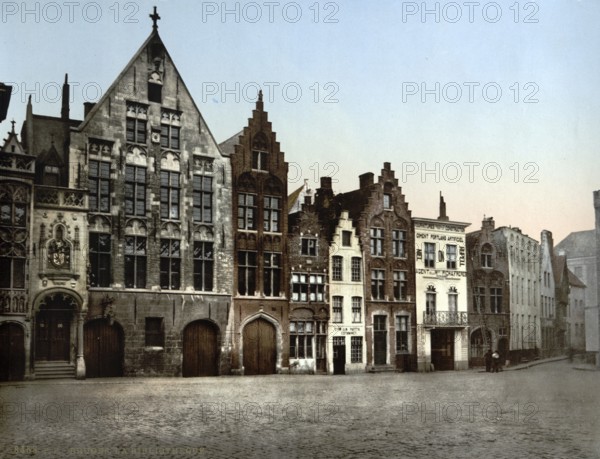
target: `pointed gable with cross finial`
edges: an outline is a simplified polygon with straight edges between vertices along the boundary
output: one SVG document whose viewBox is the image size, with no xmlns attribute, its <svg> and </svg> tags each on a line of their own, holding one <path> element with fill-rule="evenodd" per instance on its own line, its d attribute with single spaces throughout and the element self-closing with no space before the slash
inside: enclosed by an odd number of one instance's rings
<svg viewBox="0 0 600 459">
<path fill-rule="evenodd" d="M 15 130 L 15 121 L 11 120 L 12 128 L 10 132 L 8 132 L 8 136 L 5 140 L 2 149 L 3 152 L 25 154 L 24 148 L 21 143 L 18 139 L 18 135 Z"/>
</svg>

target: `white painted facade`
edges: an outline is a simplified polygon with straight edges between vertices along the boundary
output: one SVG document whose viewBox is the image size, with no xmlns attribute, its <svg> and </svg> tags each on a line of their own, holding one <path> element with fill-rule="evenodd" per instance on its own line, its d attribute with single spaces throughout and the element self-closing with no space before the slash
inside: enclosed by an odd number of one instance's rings
<svg viewBox="0 0 600 459">
<path fill-rule="evenodd" d="M 468 330 L 468 307 L 466 241 L 465 228 L 470 224 L 436 219 L 413 218 L 415 235 L 417 347 L 417 364 L 419 372 L 443 369 L 463 370 L 468 368 L 469 335 Z M 446 344 L 440 347 L 438 335 L 446 335 Z"/>
<path fill-rule="evenodd" d="M 541 337 L 542 341 L 541 345 L 542 349 L 552 347 L 552 338 L 554 331 L 554 320 L 556 316 L 555 291 L 555 283 L 552 262 L 553 249 L 552 244 L 552 235 L 546 230 L 541 232 L 540 255 L 540 313 Z"/>
<path fill-rule="evenodd" d="M 501 227 L 499 233 L 505 242 L 508 253 L 508 265 L 510 292 L 511 335 L 509 351 L 541 349 L 541 317 L 540 270 L 539 242 L 524 234 L 517 228 Z"/>
<path fill-rule="evenodd" d="M 334 344 L 345 344 L 345 358 L 344 373 L 351 373 L 364 372 L 366 368 L 365 309 L 364 294 L 364 261 L 359 240 L 347 211 L 342 211 L 333 235 L 330 248 L 329 271 L 329 302 L 331 308 L 327 344 L 327 370 L 329 374 L 334 374 Z M 341 281 L 339 276 L 334 276 L 334 257 L 341 257 Z M 356 344 L 360 339 L 362 343 L 360 352 L 356 353 Z M 360 314 L 352 310 L 360 300 Z M 357 262 L 360 270 L 360 276 L 356 278 L 356 270 Z M 341 302 L 341 317 L 336 309 Z M 355 264 L 353 278 L 353 259 Z M 355 344 L 353 353 L 353 340 Z"/>
</svg>

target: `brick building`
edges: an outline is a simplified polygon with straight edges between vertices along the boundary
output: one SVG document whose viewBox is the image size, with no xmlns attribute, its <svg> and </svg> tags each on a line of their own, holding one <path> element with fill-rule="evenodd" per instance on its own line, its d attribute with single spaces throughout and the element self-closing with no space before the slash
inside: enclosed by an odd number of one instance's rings
<svg viewBox="0 0 600 459">
<path fill-rule="evenodd" d="M 233 330 L 232 371 L 236 374 L 270 374 L 288 371 L 289 341 L 288 337 L 289 323 L 289 271 L 287 257 L 288 236 L 287 181 L 288 166 L 264 107 L 261 92 L 248 124 L 242 131 L 221 144 L 221 149 L 231 160 L 233 190 L 232 198 L 233 240 L 235 254 L 233 273 L 233 314 L 231 318 Z"/>
<path fill-rule="evenodd" d="M 479 366 L 484 364 L 484 354 L 488 349 L 499 350 L 503 360 L 507 359 L 511 332 L 507 252 L 503 246 L 499 245 L 495 237 L 495 223 L 493 217 L 484 218 L 480 230 L 468 233 L 466 237 L 467 251 L 467 287 L 469 294 L 467 295 L 470 332 L 470 345 L 469 362 L 471 366 Z"/>
<path fill-rule="evenodd" d="M 329 281 L 331 277 L 329 271 L 329 263 L 330 249 L 326 233 L 319 221 L 317 213 L 308 195 L 300 211 L 289 214 L 288 258 L 290 269 L 290 277 L 288 282 L 291 286 L 289 309 L 289 367 L 291 373 L 327 373 L 327 355 L 328 323 L 330 316 Z"/>
<path fill-rule="evenodd" d="M 364 258 L 365 277 L 365 311 L 366 363 L 369 371 L 407 370 L 416 368 L 416 341 L 414 237 L 410 210 L 390 164 L 386 162 L 376 183 L 372 173 L 361 174 L 359 188 L 353 191 L 336 195 L 333 204 L 337 216 L 346 209 L 355 226 Z"/>
</svg>

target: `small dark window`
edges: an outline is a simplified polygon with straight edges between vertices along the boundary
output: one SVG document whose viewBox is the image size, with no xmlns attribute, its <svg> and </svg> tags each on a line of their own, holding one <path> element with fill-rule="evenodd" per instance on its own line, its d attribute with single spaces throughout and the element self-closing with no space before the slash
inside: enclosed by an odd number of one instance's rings
<svg viewBox="0 0 600 459">
<path fill-rule="evenodd" d="M 148 100 L 151 102 L 162 103 L 162 85 L 150 82 L 148 84 Z"/>
<path fill-rule="evenodd" d="M 164 347 L 164 333 L 163 318 L 159 317 L 147 317 L 145 320 L 145 346 Z"/>
<path fill-rule="evenodd" d="M 351 246 L 351 242 L 352 232 L 350 231 L 342 231 L 342 246 L 347 247 Z"/>
</svg>

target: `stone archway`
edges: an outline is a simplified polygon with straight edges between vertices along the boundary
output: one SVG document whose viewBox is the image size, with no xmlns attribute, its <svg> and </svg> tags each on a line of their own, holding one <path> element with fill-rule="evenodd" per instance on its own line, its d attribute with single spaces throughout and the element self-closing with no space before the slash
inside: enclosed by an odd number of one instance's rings
<svg viewBox="0 0 600 459">
<path fill-rule="evenodd" d="M 33 308 L 35 315 L 33 330 L 34 335 L 32 340 L 34 357 L 34 369 L 36 379 L 45 378 L 74 377 L 85 378 L 85 364 L 83 356 L 83 340 L 84 304 L 82 298 L 76 292 L 62 288 L 57 288 L 40 293 L 34 301 Z"/>
</svg>

